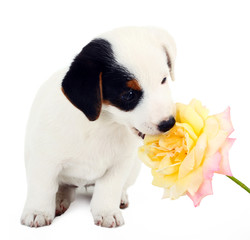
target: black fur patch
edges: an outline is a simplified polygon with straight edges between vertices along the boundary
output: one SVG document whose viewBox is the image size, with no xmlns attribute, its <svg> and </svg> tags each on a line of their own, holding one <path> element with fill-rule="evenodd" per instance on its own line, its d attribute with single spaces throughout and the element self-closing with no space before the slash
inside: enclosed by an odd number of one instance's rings
<svg viewBox="0 0 250 240">
<path fill-rule="evenodd" d="M 115 106 L 122 110 L 127 111 L 133 110 L 139 102 L 143 94 L 142 90 L 133 90 L 127 86 L 127 82 L 136 78 L 125 67 L 120 65 L 115 59 L 113 51 L 110 43 L 103 39 L 95 39 L 85 46 L 82 50 L 76 57 L 72 63 L 62 83 L 63 92 L 72 103 L 75 106 L 81 110 L 91 121 L 96 120 L 99 116 L 101 109 L 102 102 L 110 104 Z"/>
<path fill-rule="evenodd" d="M 133 79 L 135 79 L 135 76 L 129 72 L 125 68 L 114 62 L 114 65 L 110 68 L 106 68 L 102 75 L 103 87 L 103 99 L 107 101 L 111 104 L 122 110 L 127 111 L 133 110 L 137 105 L 139 102 L 141 98 L 143 93 L 142 90 L 134 90 L 130 88 L 127 86 L 127 82 Z M 129 93 L 130 91 L 134 94 L 132 99 L 128 101 L 123 96 Z"/>
</svg>

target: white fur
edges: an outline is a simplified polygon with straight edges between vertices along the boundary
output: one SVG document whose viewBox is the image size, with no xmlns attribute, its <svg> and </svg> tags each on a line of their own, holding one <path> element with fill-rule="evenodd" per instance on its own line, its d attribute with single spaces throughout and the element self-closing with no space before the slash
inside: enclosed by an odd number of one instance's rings
<svg viewBox="0 0 250 240">
<path fill-rule="evenodd" d="M 123 225 L 124 221 L 119 208 L 121 197 L 126 198 L 126 189 L 135 182 L 141 164 L 137 158 L 137 149 L 142 140 L 132 132 L 133 127 L 146 134 L 158 134 L 157 124 L 175 114 L 168 84 L 161 85 L 162 78 L 167 77 L 168 81 L 173 77 L 173 70 L 171 74 L 167 64 L 167 58 L 163 48 L 167 49 L 173 65 L 175 56 L 175 46 L 171 37 L 163 30 L 152 28 L 120 28 L 99 36 L 109 41 L 112 45 L 117 61 L 135 75 L 144 92 L 144 97 L 136 108 L 129 112 L 124 112 L 113 106 L 103 104 L 99 119 L 92 122 L 88 120 L 82 112 L 73 106 L 63 94 L 61 90 L 61 83 L 68 69 L 64 69 L 51 77 L 40 89 L 33 104 L 28 122 L 25 146 L 25 158 L 28 187 L 27 198 L 21 219 L 22 223 L 29 226 L 41 226 L 49 224 L 55 216 L 55 197 L 59 184 L 65 183 L 80 186 L 95 183 L 94 191 L 91 203 L 91 209 L 95 223 L 106 227 Z"/>
</svg>

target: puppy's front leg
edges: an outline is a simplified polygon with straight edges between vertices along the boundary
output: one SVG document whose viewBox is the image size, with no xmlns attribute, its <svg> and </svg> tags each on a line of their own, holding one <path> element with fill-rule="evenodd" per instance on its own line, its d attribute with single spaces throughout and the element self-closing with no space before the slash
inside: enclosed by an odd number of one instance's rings
<svg viewBox="0 0 250 240">
<path fill-rule="evenodd" d="M 119 209 L 122 191 L 124 185 L 130 171 L 131 166 L 126 163 L 121 163 L 111 168 L 106 172 L 104 176 L 96 181 L 95 186 L 94 193 L 91 202 L 91 210 L 94 220 L 95 224 L 100 226 L 107 227 L 114 227 L 119 226 L 124 224 L 124 222 L 120 209 Z"/>
<path fill-rule="evenodd" d="M 28 226 L 33 227 L 40 227 L 48 225 L 53 221 L 55 214 L 55 200 L 56 194 L 58 187 L 57 177 L 60 170 L 60 167 L 51 163 L 49 166 L 48 161 L 37 161 L 33 159 L 35 161 L 31 161 L 27 167 L 27 176 L 28 186 L 27 197 L 21 219 L 21 223 Z"/>
</svg>

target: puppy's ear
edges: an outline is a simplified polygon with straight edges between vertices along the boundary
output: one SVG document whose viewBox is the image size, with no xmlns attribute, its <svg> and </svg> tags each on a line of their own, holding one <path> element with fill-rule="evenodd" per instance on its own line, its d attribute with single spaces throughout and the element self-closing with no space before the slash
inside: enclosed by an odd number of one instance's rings
<svg viewBox="0 0 250 240">
<path fill-rule="evenodd" d="M 176 51 L 173 51 L 172 46 L 171 48 L 168 44 L 164 44 L 166 45 L 163 45 L 164 50 L 166 54 L 167 60 L 167 64 L 170 70 L 170 75 L 173 82 L 175 79 L 175 75 L 174 71 L 175 67 L 175 63 Z"/>
<path fill-rule="evenodd" d="M 90 121 L 96 120 L 99 116 L 101 111 L 102 105 L 102 71 L 104 67 L 105 59 L 108 55 L 108 51 L 110 51 L 110 44 L 106 41 L 102 39 L 95 39 L 85 46 L 80 53 L 76 56 L 64 78 L 62 82 L 62 90 L 64 94 L 73 105 L 83 112 Z"/>
<path fill-rule="evenodd" d="M 170 75 L 172 80 L 174 81 L 175 79 L 174 69 L 175 69 L 176 48 L 176 45 L 174 40 L 172 36 L 165 30 L 159 28 L 151 27 L 150 29 L 156 37 L 157 40 L 163 48 L 166 54 L 167 62 L 168 66 L 170 70 Z"/>
</svg>

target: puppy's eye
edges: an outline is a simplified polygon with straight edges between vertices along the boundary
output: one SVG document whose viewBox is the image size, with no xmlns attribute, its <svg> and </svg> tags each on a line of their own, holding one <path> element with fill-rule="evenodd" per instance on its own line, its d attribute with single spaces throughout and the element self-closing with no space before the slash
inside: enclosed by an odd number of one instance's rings
<svg viewBox="0 0 250 240">
<path fill-rule="evenodd" d="M 122 95 L 121 98 L 123 101 L 127 101 L 128 102 L 133 100 L 135 96 L 135 94 L 133 90 L 129 90 L 129 91 Z"/>
<path fill-rule="evenodd" d="M 164 84 L 166 81 L 166 77 L 162 79 L 164 80 L 161 81 L 161 84 Z"/>
</svg>

